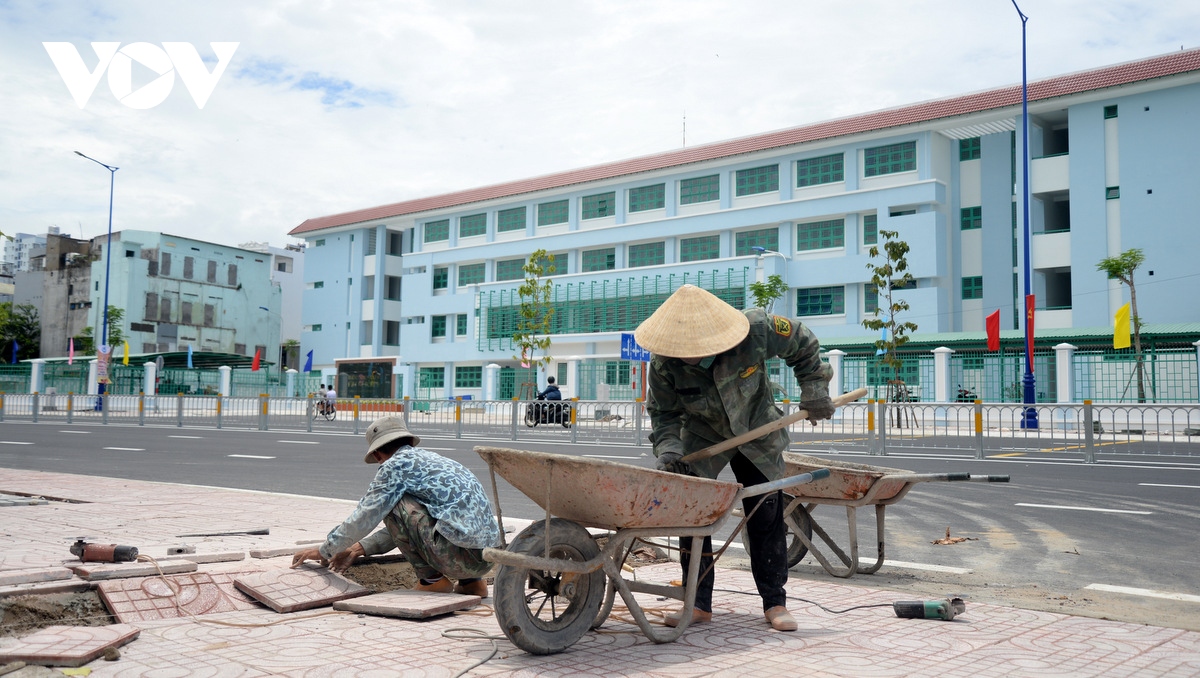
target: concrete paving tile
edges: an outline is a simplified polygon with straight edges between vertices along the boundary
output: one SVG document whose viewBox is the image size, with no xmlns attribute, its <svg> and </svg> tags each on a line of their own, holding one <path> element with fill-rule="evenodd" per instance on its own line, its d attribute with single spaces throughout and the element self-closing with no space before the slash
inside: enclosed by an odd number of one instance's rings
<svg viewBox="0 0 1200 678">
<path fill-rule="evenodd" d="M 0 586 L 63 580 L 73 578 L 74 572 L 64 567 L 51 567 L 49 568 L 41 568 L 18 570 L 10 570 L 0 571 Z"/>
<path fill-rule="evenodd" d="M 312 547 L 306 546 L 289 546 L 285 547 L 261 547 L 251 548 L 249 553 L 252 558 L 266 559 L 284 556 L 290 556 L 302 550 L 305 550 Z"/>
<path fill-rule="evenodd" d="M 140 622 L 155 619 L 194 616 L 255 608 L 257 603 L 233 586 L 233 578 L 244 573 L 191 573 L 171 576 L 116 580 L 100 582 L 98 592 L 111 613 L 124 623 Z"/>
<path fill-rule="evenodd" d="M 456 611 L 468 609 L 481 603 L 481 597 L 448 593 L 431 593 L 409 590 L 394 590 L 336 602 L 332 605 L 334 609 L 378 616 L 419 619 L 446 614 Z"/>
<path fill-rule="evenodd" d="M 235 562 L 244 560 L 247 554 L 243 551 L 223 551 L 221 552 L 200 552 L 192 554 L 184 554 L 180 556 L 181 558 L 198 564 L 202 564 L 222 562 Z"/>
<path fill-rule="evenodd" d="M 72 579 L 63 581 L 48 582 L 0 587 L 0 598 L 19 595 L 36 595 L 58 593 L 64 593 L 84 591 L 95 587 L 95 583 L 77 579 Z"/>
<path fill-rule="evenodd" d="M 13 644 L 0 648 L 0 663 L 23 661 L 30 664 L 49 666 L 79 667 L 101 656 L 107 648 L 121 646 L 137 638 L 140 632 L 138 628 L 125 624 L 94 627 L 70 626 L 51 626 L 16 640 Z"/>
<path fill-rule="evenodd" d="M 235 578 L 237 588 L 280 613 L 291 612 L 329 605 L 336 601 L 370 594 L 369 590 L 325 568 L 307 563 L 298 568 L 263 572 Z"/>
<path fill-rule="evenodd" d="M 162 574 L 173 574 L 197 571 L 197 563 L 188 560 L 178 559 L 163 559 L 153 563 L 144 562 L 122 563 L 84 563 L 70 567 L 81 578 L 91 581 L 95 581 L 135 577 L 144 577 Z"/>
</svg>

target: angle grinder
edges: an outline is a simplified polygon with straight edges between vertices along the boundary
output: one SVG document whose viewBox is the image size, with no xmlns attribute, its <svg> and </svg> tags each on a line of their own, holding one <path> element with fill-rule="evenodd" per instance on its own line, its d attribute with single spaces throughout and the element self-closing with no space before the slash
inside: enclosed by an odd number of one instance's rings
<svg viewBox="0 0 1200 678">
<path fill-rule="evenodd" d="M 133 546 L 110 544 L 100 544 L 89 542 L 84 538 L 80 536 L 70 548 L 70 552 L 84 562 L 131 562 L 136 560 L 138 556 L 138 549 Z"/>
</svg>

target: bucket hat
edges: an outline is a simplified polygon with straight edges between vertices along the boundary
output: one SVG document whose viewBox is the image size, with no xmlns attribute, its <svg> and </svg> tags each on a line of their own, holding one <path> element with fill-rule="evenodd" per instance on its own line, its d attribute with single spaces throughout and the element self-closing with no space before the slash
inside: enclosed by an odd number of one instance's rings
<svg viewBox="0 0 1200 678">
<path fill-rule="evenodd" d="M 745 339 L 749 331 L 749 320 L 743 313 L 706 290 L 688 284 L 679 288 L 650 316 L 636 328 L 635 339 L 639 345 L 652 353 L 667 357 L 684 358 L 699 358 L 717 354 L 732 348 Z"/>
<path fill-rule="evenodd" d="M 409 431 L 406 427 L 402 416 L 390 415 L 375 420 L 369 427 L 366 434 L 368 450 L 363 460 L 368 464 L 376 462 L 371 456 L 374 452 L 383 446 L 400 438 L 410 438 L 409 444 L 415 446 L 419 444 L 420 438 Z"/>
</svg>

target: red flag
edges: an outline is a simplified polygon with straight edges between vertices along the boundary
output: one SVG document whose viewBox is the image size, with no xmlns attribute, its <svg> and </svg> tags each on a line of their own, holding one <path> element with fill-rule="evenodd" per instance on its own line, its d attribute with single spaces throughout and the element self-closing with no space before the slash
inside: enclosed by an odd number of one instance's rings
<svg viewBox="0 0 1200 678">
<path fill-rule="evenodd" d="M 1035 295 L 1027 294 L 1025 300 L 1026 320 L 1025 324 L 1026 338 L 1026 349 L 1028 355 L 1032 355 L 1034 340 L 1035 299 Z M 1033 372 L 1033 365 L 1031 361 L 1029 368 L 1031 373 Z"/>
<path fill-rule="evenodd" d="M 1000 348 L 1000 339 L 999 335 L 1000 329 L 1000 311 L 997 310 L 987 316 L 985 320 L 986 333 L 987 337 L 987 347 L 989 351 L 998 351 Z"/>
<path fill-rule="evenodd" d="M 260 368 L 260 350 L 256 350 L 253 360 L 251 370 L 254 371 L 258 371 Z"/>
</svg>

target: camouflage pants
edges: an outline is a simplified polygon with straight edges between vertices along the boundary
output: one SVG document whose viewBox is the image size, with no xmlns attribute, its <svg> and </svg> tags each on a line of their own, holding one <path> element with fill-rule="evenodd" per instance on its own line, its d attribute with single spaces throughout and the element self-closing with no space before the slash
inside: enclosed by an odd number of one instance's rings
<svg viewBox="0 0 1200 678">
<path fill-rule="evenodd" d="M 452 543 L 436 530 L 437 520 L 430 515 L 424 505 L 406 493 L 383 521 L 397 547 L 407 558 L 420 578 L 431 579 L 444 575 L 455 579 L 481 578 L 491 569 L 492 564 L 482 559 L 482 549 L 465 548 Z"/>
</svg>

